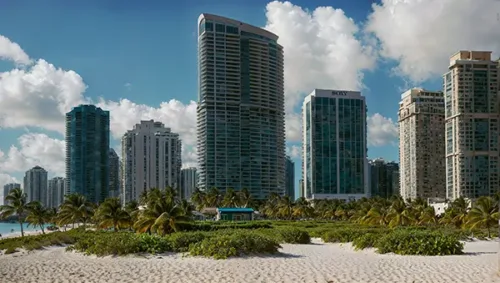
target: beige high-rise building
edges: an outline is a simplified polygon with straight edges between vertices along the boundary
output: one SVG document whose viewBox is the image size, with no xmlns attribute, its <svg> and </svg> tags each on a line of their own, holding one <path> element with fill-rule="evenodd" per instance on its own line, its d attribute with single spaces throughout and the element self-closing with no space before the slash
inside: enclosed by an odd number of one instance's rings
<svg viewBox="0 0 500 283">
<path fill-rule="evenodd" d="M 425 199 L 430 198 L 445 198 L 446 191 L 445 182 L 445 149 L 444 116 L 444 98 L 442 92 L 429 91 L 418 88 L 413 88 L 402 94 L 398 113 L 399 133 L 400 157 L 400 195 L 405 199 L 409 198 L 413 199 L 420 197 Z"/>
<path fill-rule="evenodd" d="M 491 52 L 479 51 L 459 51 L 450 58 L 449 70 L 444 76 L 446 144 L 446 178 L 447 198 L 454 199 L 462 196 L 471 199 L 486 195 L 491 195 L 499 191 L 499 176 L 500 172 L 499 159 L 500 152 L 498 143 L 499 139 L 499 62 L 491 60 Z"/>
</svg>

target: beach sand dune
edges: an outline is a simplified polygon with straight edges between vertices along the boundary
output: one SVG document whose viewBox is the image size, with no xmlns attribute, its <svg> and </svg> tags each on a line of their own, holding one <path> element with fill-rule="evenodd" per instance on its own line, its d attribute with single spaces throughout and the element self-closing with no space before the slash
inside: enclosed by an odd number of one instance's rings
<svg viewBox="0 0 500 283">
<path fill-rule="evenodd" d="M 17 282 L 49 283 L 62 282 L 205 282 L 312 282 L 324 283 L 331 282 L 392 282 L 403 283 L 407 282 L 448 283 L 453 282 L 468 283 L 477 282 L 481 283 L 500 282 L 500 278 L 496 274 L 498 241 L 478 241 L 466 243 L 465 255 L 437 257 L 382 255 L 377 254 L 372 250 L 354 251 L 350 244 L 324 244 L 315 239 L 311 245 L 296 245 L 284 244 L 280 255 L 272 256 L 237 258 L 222 260 L 189 257 L 176 254 L 170 254 L 142 257 L 135 256 L 98 258 L 77 253 L 66 252 L 60 247 L 52 247 L 39 251 L 18 253 L 0 256 L 0 283 Z"/>
</svg>

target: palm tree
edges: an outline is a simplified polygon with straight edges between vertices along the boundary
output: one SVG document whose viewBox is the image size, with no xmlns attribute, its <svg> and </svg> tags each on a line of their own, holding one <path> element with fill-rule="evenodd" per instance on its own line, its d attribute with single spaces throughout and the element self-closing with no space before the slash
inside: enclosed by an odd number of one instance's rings
<svg viewBox="0 0 500 283">
<path fill-rule="evenodd" d="M 138 219 L 134 225 L 135 230 L 142 233 L 147 232 L 155 232 L 161 235 L 163 235 L 177 230 L 177 223 L 180 221 L 190 221 L 191 219 L 185 215 L 183 210 L 177 203 L 176 199 L 168 192 L 164 190 L 153 189 L 148 196 L 146 207 L 140 211 Z"/>
<path fill-rule="evenodd" d="M 245 208 L 249 207 L 253 205 L 253 199 L 248 189 L 244 188 L 238 193 L 241 208 L 242 207 Z"/>
<path fill-rule="evenodd" d="M 436 214 L 434 207 L 430 206 L 428 206 L 423 209 L 418 218 L 418 224 L 423 225 L 429 224 L 434 225 L 438 224 L 439 220 L 439 218 Z"/>
<path fill-rule="evenodd" d="M 126 227 L 131 225 L 131 219 L 130 215 L 127 211 L 122 208 L 119 198 L 108 198 L 100 205 L 96 212 L 96 218 L 99 227 L 104 228 L 112 227 L 116 233 L 120 227 Z"/>
<path fill-rule="evenodd" d="M 488 238 L 492 237 L 490 229 L 498 222 L 500 213 L 498 207 L 492 197 L 480 197 L 476 202 L 473 207 L 468 213 L 467 218 L 466 226 L 470 227 L 470 229 L 474 229 L 480 227 L 485 227 L 488 232 Z"/>
<path fill-rule="evenodd" d="M 87 223 L 91 218 L 93 214 L 92 204 L 86 200 L 85 196 L 78 194 L 73 194 L 66 196 L 64 201 L 60 208 L 59 217 L 59 224 L 67 224 L 72 223 L 73 225 L 80 222 L 83 223 L 83 228 L 85 229 Z"/>
<path fill-rule="evenodd" d="M 200 211 L 204 208 L 205 200 L 206 195 L 204 191 L 201 191 L 198 187 L 197 189 L 196 187 L 191 196 L 191 201 L 195 204 L 198 211 Z"/>
<path fill-rule="evenodd" d="M 293 216 L 301 218 L 305 218 L 310 217 L 312 216 L 314 211 L 309 202 L 303 197 L 301 197 L 295 201 L 295 205 L 293 209 Z"/>
<path fill-rule="evenodd" d="M 44 226 L 50 219 L 50 217 L 48 209 L 44 208 L 40 202 L 37 201 L 31 202 L 27 205 L 28 216 L 27 214 L 26 220 L 29 224 L 27 225 L 40 226 L 42 233 L 45 234 L 44 230 Z"/>
<path fill-rule="evenodd" d="M 26 194 L 22 192 L 21 188 L 16 188 L 11 190 L 10 190 L 8 194 L 5 198 L 6 204 L 0 206 L 0 219 L 8 217 L 13 215 L 17 215 L 18 221 L 20 225 L 21 229 L 21 236 L 24 237 L 23 223 L 23 219 L 24 215 L 27 210 L 28 206 L 26 199 L 27 198 Z"/>
<path fill-rule="evenodd" d="M 294 205 L 293 201 L 290 200 L 289 196 L 283 196 L 285 197 L 281 197 L 277 205 L 278 213 L 279 216 L 286 219 L 291 219 L 292 217 L 293 209 Z"/>
<path fill-rule="evenodd" d="M 179 204 L 179 208 L 180 207 L 182 211 L 185 216 L 190 217 L 192 216 L 192 212 L 194 209 L 193 205 L 185 199 L 182 199 Z"/>
<path fill-rule="evenodd" d="M 411 211 L 406 205 L 402 198 L 399 198 L 394 201 L 391 206 L 388 214 L 388 218 L 390 219 L 389 223 L 389 227 L 393 228 L 397 226 L 403 226 L 412 224 L 414 221 L 414 215 L 412 215 Z"/>
<path fill-rule="evenodd" d="M 231 188 L 229 188 L 224 195 L 222 202 L 222 206 L 227 207 L 238 207 L 240 203 L 239 195 Z"/>
<path fill-rule="evenodd" d="M 452 224 L 457 228 L 461 228 L 464 224 L 466 222 L 466 218 L 468 213 L 470 203 L 464 197 L 460 197 L 455 199 L 446 210 L 443 217 L 439 222 L 443 224 Z"/>
<path fill-rule="evenodd" d="M 377 204 L 373 205 L 366 215 L 361 221 L 361 223 L 369 225 L 380 225 L 385 226 L 389 224 L 389 207 L 386 205 L 382 203 L 383 204 Z"/>
<path fill-rule="evenodd" d="M 219 190 L 217 188 L 213 187 L 214 188 L 209 189 L 205 197 L 205 202 L 204 206 L 207 207 L 216 207 L 220 206 L 221 199 L 221 195 Z"/>
</svg>

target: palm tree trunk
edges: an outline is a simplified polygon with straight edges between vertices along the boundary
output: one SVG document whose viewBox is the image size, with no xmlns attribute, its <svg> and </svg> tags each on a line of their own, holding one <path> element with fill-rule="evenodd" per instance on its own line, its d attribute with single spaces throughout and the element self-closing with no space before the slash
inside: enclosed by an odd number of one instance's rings
<svg viewBox="0 0 500 283">
<path fill-rule="evenodd" d="M 43 235 L 44 233 L 45 235 L 43 224 L 40 224 L 41 230 Z"/>
<path fill-rule="evenodd" d="M 116 221 L 115 223 L 114 221 L 114 226 L 113 224 L 114 228 L 114 232 L 117 232 L 118 231 L 117 226 L 118 226 Z"/>
<path fill-rule="evenodd" d="M 21 232 L 21 236 L 24 237 L 23 222 L 21 217 L 19 214 L 18 219 L 18 220 L 20 224 Z"/>
</svg>

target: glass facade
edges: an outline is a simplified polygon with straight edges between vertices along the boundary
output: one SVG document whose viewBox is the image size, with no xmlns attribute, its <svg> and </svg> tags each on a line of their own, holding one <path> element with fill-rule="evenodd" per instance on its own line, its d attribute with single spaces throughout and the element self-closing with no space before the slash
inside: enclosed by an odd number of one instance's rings
<svg viewBox="0 0 500 283">
<path fill-rule="evenodd" d="M 366 156 L 366 108 L 364 98 L 360 96 L 356 98 L 345 98 L 333 96 L 309 95 L 304 106 L 304 123 L 305 129 L 304 133 L 305 167 L 305 175 L 306 197 L 311 198 L 315 195 L 360 195 L 365 194 Z"/>
<path fill-rule="evenodd" d="M 283 51 L 281 46 L 276 43 L 276 36 L 266 31 L 233 20 L 212 15 L 203 14 L 199 21 L 198 53 L 199 69 L 199 90 L 197 116 L 197 140 L 199 180 L 197 185 L 202 189 L 216 187 L 222 190 L 229 188 L 237 190 L 247 188 L 256 199 L 263 199 L 273 192 L 283 195 L 285 191 L 285 147 L 283 69 Z"/>
<path fill-rule="evenodd" d="M 109 111 L 105 111 L 93 105 L 81 105 L 66 114 L 66 194 L 77 193 L 84 195 L 88 201 L 96 203 L 101 202 L 108 197 L 109 175 L 109 140 L 110 128 Z"/>
</svg>

